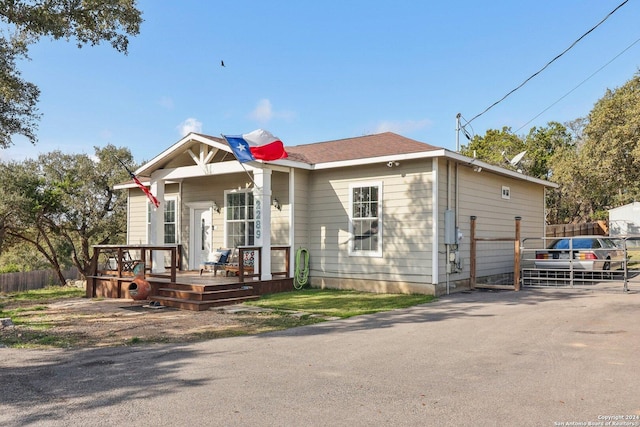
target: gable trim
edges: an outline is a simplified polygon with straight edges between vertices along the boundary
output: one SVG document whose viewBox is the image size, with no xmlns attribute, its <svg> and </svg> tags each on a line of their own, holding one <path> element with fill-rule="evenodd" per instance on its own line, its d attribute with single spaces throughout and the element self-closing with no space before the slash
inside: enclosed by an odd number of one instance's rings
<svg viewBox="0 0 640 427">
<path fill-rule="evenodd" d="M 136 175 L 149 176 L 158 166 L 164 159 L 194 141 L 209 145 L 217 149 L 231 153 L 231 149 L 225 144 L 214 139 L 205 137 L 201 135 L 192 132 L 188 134 L 166 150 L 161 153 L 143 165 L 134 172 Z"/>
</svg>

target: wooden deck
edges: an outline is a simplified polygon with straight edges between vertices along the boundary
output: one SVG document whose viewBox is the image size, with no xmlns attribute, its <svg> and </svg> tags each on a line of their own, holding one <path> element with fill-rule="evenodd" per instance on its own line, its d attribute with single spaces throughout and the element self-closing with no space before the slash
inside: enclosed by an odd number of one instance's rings
<svg viewBox="0 0 640 427">
<path fill-rule="evenodd" d="M 182 271 L 180 263 L 180 245 L 96 245 L 94 257 L 94 273 L 87 277 L 86 296 L 90 298 L 96 297 L 133 299 L 129 291 L 136 274 L 143 276 L 152 287 L 147 299 L 167 306 L 196 311 L 206 310 L 211 307 L 235 304 L 256 299 L 265 294 L 289 291 L 294 289 L 289 266 L 289 247 L 272 247 L 272 250 L 284 251 L 284 271 L 271 272 L 275 279 L 264 281 L 259 279 L 259 272 L 245 270 L 243 275 L 227 276 L 224 270 L 219 271 L 217 275 L 212 272 L 202 273 L 198 271 Z M 154 274 L 153 255 L 154 250 L 168 252 L 169 265 L 164 267 L 165 273 Z M 261 250 L 258 248 L 240 248 L 240 256 L 243 250 Z M 136 253 L 137 258 L 131 258 L 130 252 Z"/>
<path fill-rule="evenodd" d="M 247 301 L 258 299 L 265 294 L 290 291 L 294 289 L 292 278 L 279 278 L 267 281 L 255 280 L 246 280 L 240 283 L 237 277 L 227 277 L 219 274 L 216 276 L 206 273 L 201 276 L 198 271 L 181 271 L 176 274 L 176 280 L 172 281 L 168 279 L 149 276 L 145 279 L 151 284 L 151 291 L 148 300 L 156 301 L 165 306 L 174 307 L 187 310 L 200 311 L 219 306 L 237 304 Z M 134 278 L 133 276 L 119 277 L 104 275 L 102 276 L 93 276 L 92 284 L 91 297 L 118 298 L 132 299 L 129 293 L 129 287 Z"/>
</svg>

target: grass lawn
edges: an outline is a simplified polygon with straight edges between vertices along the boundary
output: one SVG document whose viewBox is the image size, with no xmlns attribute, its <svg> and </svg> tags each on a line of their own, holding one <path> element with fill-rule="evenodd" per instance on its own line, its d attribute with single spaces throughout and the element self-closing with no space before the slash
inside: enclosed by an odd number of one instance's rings
<svg viewBox="0 0 640 427">
<path fill-rule="evenodd" d="M 352 291 L 311 289 L 266 295 L 259 300 L 244 304 L 270 309 L 259 312 L 245 312 L 224 314 L 216 311 L 186 312 L 163 318 L 160 312 L 148 312 L 143 315 L 125 315 L 121 307 L 115 306 L 116 311 L 88 311 L 84 304 L 74 309 L 57 309 L 55 303 L 68 298 L 84 298 L 84 290 L 71 287 L 50 287 L 44 289 L 0 295 L 0 318 L 10 318 L 15 327 L 0 329 L 0 346 L 19 348 L 74 348 L 102 345 L 135 345 L 157 343 L 201 341 L 218 338 L 258 334 L 319 323 L 334 318 L 343 318 L 404 308 L 433 301 L 435 297 L 424 295 L 390 294 L 378 294 Z M 99 301 L 95 301 L 94 308 L 100 308 Z M 170 334 L 176 330 L 185 331 L 179 334 Z M 148 316 L 157 315 L 151 323 Z"/>
<path fill-rule="evenodd" d="M 313 314 L 333 317 L 346 318 L 354 316 L 404 308 L 434 301 L 434 296 L 413 294 L 377 294 L 364 292 L 322 289 L 303 289 L 305 290 L 266 295 L 259 300 L 250 302 L 245 304 L 278 310 L 300 311 Z"/>
<path fill-rule="evenodd" d="M 65 298 L 76 298 L 85 296 L 85 290 L 73 287 L 50 286 L 45 288 L 20 292 L 16 292 L 0 295 L 0 318 L 10 317 L 15 324 L 20 324 L 21 313 L 29 311 L 36 311 L 43 310 L 45 304 Z M 11 309 L 4 309 L 7 304 L 17 302 L 29 303 L 34 305 L 27 308 L 22 307 Z"/>
</svg>

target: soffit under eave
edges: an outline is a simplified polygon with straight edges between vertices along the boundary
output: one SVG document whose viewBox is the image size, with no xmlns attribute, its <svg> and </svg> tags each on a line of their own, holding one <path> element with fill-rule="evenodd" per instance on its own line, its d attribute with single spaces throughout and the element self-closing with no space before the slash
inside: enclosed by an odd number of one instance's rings
<svg viewBox="0 0 640 427">
<path fill-rule="evenodd" d="M 550 181 L 526 175 L 522 173 L 484 162 L 475 158 L 470 158 L 461 154 L 447 150 L 444 150 L 443 160 L 452 160 L 464 167 L 472 168 L 478 172 L 489 171 L 495 174 L 504 176 L 540 185 L 549 188 L 559 188 L 558 184 Z"/>
</svg>

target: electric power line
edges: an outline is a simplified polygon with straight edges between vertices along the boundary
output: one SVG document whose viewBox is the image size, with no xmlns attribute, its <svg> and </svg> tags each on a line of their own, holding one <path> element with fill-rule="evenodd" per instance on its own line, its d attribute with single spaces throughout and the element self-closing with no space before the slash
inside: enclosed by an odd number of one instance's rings
<svg viewBox="0 0 640 427">
<path fill-rule="evenodd" d="M 626 4 L 630 0 L 625 0 L 603 18 L 603 19 L 577 39 L 567 48 L 550 61 L 539 70 L 526 79 L 522 83 L 502 97 L 502 98 L 492 104 L 483 111 L 475 116 L 467 122 L 469 123 L 482 115 L 498 104 L 525 85 L 529 81 L 535 77 L 543 71 L 550 65 L 562 56 L 571 49 L 579 42 L 598 27 L 604 22 L 619 9 Z"/>
<path fill-rule="evenodd" d="M 620 56 L 640 41 L 640 37 L 639 39 L 637 39 L 626 48 L 586 78 L 576 86 L 568 92 L 546 108 L 534 117 L 519 128 L 514 132 L 516 134 L 525 127 L 558 103 L 594 76 Z"/>
</svg>

